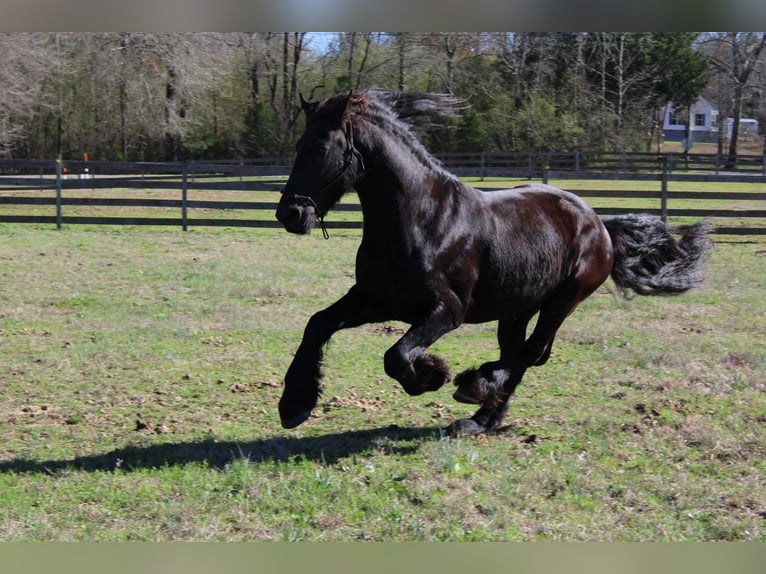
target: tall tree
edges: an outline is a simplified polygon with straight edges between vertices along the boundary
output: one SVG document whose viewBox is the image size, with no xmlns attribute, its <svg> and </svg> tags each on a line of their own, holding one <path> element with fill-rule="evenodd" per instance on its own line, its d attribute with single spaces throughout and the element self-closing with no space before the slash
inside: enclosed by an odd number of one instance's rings
<svg viewBox="0 0 766 574">
<path fill-rule="evenodd" d="M 585 58 L 586 75 L 593 88 L 598 104 L 598 119 L 601 137 L 601 145 L 608 148 L 623 150 L 627 148 L 646 147 L 649 143 L 646 134 L 650 131 L 646 113 L 650 105 L 651 86 L 653 71 L 646 56 L 651 44 L 650 35 L 641 33 L 600 32 L 588 34 Z"/>
<path fill-rule="evenodd" d="M 414 125 L 426 145 L 436 153 L 465 149 L 514 150 L 547 147 L 606 149 L 645 149 L 653 110 L 669 99 L 679 104 L 693 101 L 705 79 L 692 34 L 576 33 L 418 33 L 340 32 L 332 42 L 313 42 L 307 33 L 77 33 L 0 35 L 0 154 L 51 158 L 60 148 L 65 157 L 80 157 L 85 150 L 94 159 L 151 160 L 289 154 L 303 118 L 296 102 L 298 91 L 313 99 L 341 91 L 375 85 L 392 89 L 451 92 L 469 105 L 451 126 Z M 715 81 L 723 86 L 725 66 L 747 71 L 747 57 L 739 57 L 739 69 L 727 40 L 741 46 L 743 55 L 755 55 L 763 35 L 742 34 L 732 38 L 718 34 L 702 45 L 708 55 L 721 59 Z M 757 100 L 758 91 L 746 86 L 740 102 L 743 109 L 755 114 L 765 99 Z M 751 87 L 763 66 L 763 53 L 745 84 Z"/>
<path fill-rule="evenodd" d="M 0 33 L 0 157 L 10 157 L 19 146 L 23 146 L 34 117 L 55 113 L 58 107 L 58 96 L 56 76 L 61 70 L 61 52 L 57 49 L 55 35 L 44 33 Z"/>
<path fill-rule="evenodd" d="M 731 92 L 732 123 L 726 167 L 731 170 L 736 167 L 740 122 L 745 98 L 754 86 L 750 82 L 753 72 L 758 65 L 766 47 L 766 33 L 758 32 L 749 32 L 743 33 L 728 32 L 712 35 L 704 40 L 707 55 L 715 71 L 719 74 L 728 82 Z"/>
<path fill-rule="evenodd" d="M 669 102 L 673 102 L 674 107 L 685 108 L 687 112 L 686 133 L 687 141 L 690 135 L 690 125 L 691 121 L 689 110 L 698 98 L 708 83 L 708 65 L 706 57 L 694 47 L 698 34 L 685 32 L 663 32 L 653 34 L 649 57 L 652 66 L 654 103 L 654 107 L 661 115 L 655 123 L 658 141 L 658 151 L 661 151 L 660 141 L 662 118 Z"/>
</svg>

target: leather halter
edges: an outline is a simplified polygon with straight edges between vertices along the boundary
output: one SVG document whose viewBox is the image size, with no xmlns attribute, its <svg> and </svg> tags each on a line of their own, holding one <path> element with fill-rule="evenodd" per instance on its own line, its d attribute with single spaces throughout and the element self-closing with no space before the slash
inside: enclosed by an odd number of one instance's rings
<svg viewBox="0 0 766 574">
<path fill-rule="evenodd" d="M 355 158 L 359 161 L 361 170 L 365 169 L 364 162 L 361 153 L 354 147 L 353 129 L 353 125 L 350 118 L 347 123 L 346 138 L 346 147 L 344 151 L 344 164 L 328 184 L 324 186 L 320 193 L 322 195 L 331 188 L 341 181 L 346 174 Z M 324 239 L 329 239 L 329 235 L 324 220 L 324 216 L 315 200 L 309 196 L 292 194 L 293 200 L 303 205 L 309 205 L 313 207 L 319 222 Z"/>
</svg>

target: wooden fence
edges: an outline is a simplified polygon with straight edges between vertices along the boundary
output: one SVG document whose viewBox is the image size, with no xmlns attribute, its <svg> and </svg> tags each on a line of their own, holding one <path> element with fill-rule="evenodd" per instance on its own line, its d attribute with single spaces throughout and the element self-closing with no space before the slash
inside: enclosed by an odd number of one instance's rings
<svg viewBox="0 0 766 574">
<path fill-rule="evenodd" d="M 679 172 L 702 171 L 715 174 L 734 171 L 739 174 L 766 175 L 766 156 L 740 155 L 734 160 L 735 168 L 727 168 L 728 156 L 717 154 L 690 154 L 676 153 L 660 154 L 629 152 L 601 152 L 573 151 L 569 152 L 517 152 L 513 153 L 491 152 L 446 154 L 440 157 L 445 166 L 462 176 L 487 177 L 538 177 L 545 169 L 576 174 L 610 172 L 624 173 L 657 172 L 666 171 L 670 173 Z"/>
<path fill-rule="evenodd" d="M 59 228 L 67 224 L 126 225 L 172 225 L 187 230 L 190 226 L 259 227 L 281 227 L 273 217 L 279 193 L 290 170 L 287 161 L 147 163 L 0 160 L 0 223 L 30 223 L 55 225 Z M 725 172 L 714 163 L 721 158 L 690 154 L 680 165 L 676 157 L 650 154 L 590 154 L 577 152 L 536 154 L 461 154 L 441 158 L 447 168 L 461 177 L 474 178 L 470 184 L 487 191 L 500 184 L 508 187 L 509 182 L 492 182 L 492 178 L 547 181 L 571 190 L 588 200 L 601 216 L 638 211 L 674 220 L 709 218 L 715 223 L 717 233 L 731 235 L 766 235 L 766 175 L 762 156 L 740 156 L 737 172 Z M 339 204 L 326 224 L 328 228 L 362 228 L 361 211 L 355 197 Z M 612 181 L 635 181 L 632 191 L 608 189 Z M 582 188 L 583 181 L 589 183 L 588 189 Z"/>
</svg>

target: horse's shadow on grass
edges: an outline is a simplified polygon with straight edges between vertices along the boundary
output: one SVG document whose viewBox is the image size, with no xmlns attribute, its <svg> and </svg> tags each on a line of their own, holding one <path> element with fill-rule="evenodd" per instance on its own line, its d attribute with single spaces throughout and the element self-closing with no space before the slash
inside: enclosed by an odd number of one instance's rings
<svg viewBox="0 0 766 574">
<path fill-rule="evenodd" d="M 219 441 L 208 439 L 194 442 L 166 443 L 148 446 L 128 446 L 103 453 L 58 460 L 38 461 L 20 458 L 0 462 L 0 473 L 42 473 L 54 475 L 67 471 L 113 471 L 117 469 L 127 472 L 138 470 L 197 463 L 221 470 L 235 460 L 244 459 L 255 462 L 303 460 L 309 460 L 328 465 L 334 464 L 343 458 L 373 450 L 396 455 L 405 455 L 417 451 L 424 441 L 439 441 L 442 435 L 440 427 L 426 427 L 404 428 L 393 425 L 387 427 L 327 434 L 313 437 L 276 436 L 247 442 Z"/>
</svg>

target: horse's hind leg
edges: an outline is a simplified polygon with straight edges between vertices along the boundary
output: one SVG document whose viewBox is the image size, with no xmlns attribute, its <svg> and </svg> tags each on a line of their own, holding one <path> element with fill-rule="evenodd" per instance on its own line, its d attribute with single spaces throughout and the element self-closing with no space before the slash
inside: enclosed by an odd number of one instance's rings
<svg viewBox="0 0 766 574">
<path fill-rule="evenodd" d="M 501 348 L 501 360 L 482 364 L 479 369 L 461 374 L 456 381 L 460 394 L 456 399 L 474 397 L 481 406 L 471 419 L 457 420 L 447 428 L 447 433 L 455 435 L 468 435 L 491 431 L 499 426 L 508 408 L 508 402 L 522 378 L 527 368 L 544 364 L 549 358 L 555 336 L 562 323 L 581 301 L 598 286 L 573 278 L 559 286 L 540 308 L 539 316 L 532 334 L 524 341 L 522 333 L 526 331 L 526 325 L 523 321 L 501 322 L 498 329 L 498 338 Z"/>
<path fill-rule="evenodd" d="M 456 378 L 457 389 L 452 397 L 459 402 L 481 404 L 479 410 L 469 419 L 457 420 L 447 427 L 446 433 L 455 436 L 464 436 L 482 433 L 498 427 L 507 411 L 509 399 L 522 379 L 527 367 L 518 357 L 525 342 L 527 325 L 536 311 L 532 311 L 521 316 L 502 320 L 498 324 L 498 340 L 500 347 L 500 360 L 484 363 L 478 368 L 465 371 Z"/>
<path fill-rule="evenodd" d="M 524 314 L 515 317 L 499 320 L 498 325 L 497 337 L 500 349 L 500 360 L 486 363 L 475 369 L 469 369 L 459 374 L 455 380 L 456 390 L 453 397 L 456 401 L 471 404 L 482 404 L 496 388 L 503 385 L 509 375 L 508 370 L 512 363 L 519 364 L 515 359 L 525 343 L 528 323 L 538 310 L 534 309 Z"/>
<path fill-rule="evenodd" d="M 474 415 L 468 419 L 459 419 L 450 424 L 445 430 L 446 434 L 452 436 L 467 436 L 489 432 L 499 427 L 507 411 L 510 398 L 523 377 L 525 370 L 510 370 L 505 373 L 504 382 L 496 387 L 490 388 L 488 395 Z"/>
</svg>

